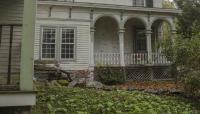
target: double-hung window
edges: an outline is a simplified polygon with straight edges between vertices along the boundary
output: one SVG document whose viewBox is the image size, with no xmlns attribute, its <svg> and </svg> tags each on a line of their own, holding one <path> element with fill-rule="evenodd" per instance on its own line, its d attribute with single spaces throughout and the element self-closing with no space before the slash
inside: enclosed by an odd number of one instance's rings
<svg viewBox="0 0 200 114">
<path fill-rule="evenodd" d="M 74 28 L 62 27 L 42 27 L 42 46 L 41 50 L 42 50 L 41 56 L 43 60 L 73 60 L 75 57 L 75 30 Z"/>
<path fill-rule="evenodd" d="M 56 51 L 55 52 L 56 48 L 56 28 L 50 27 L 44 27 L 42 30 L 43 34 L 42 35 L 42 58 L 45 59 L 55 59 L 55 55 Z"/>
<path fill-rule="evenodd" d="M 75 41 L 74 39 L 75 33 L 74 29 L 66 28 L 61 28 L 61 35 L 62 33 L 61 38 L 61 59 L 73 59 L 75 54 L 74 51 L 75 53 Z"/>
<path fill-rule="evenodd" d="M 144 0 L 133 0 L 133 6 L 138 7 L 144 7 L 144 2 L 145 4 Z"/>
</svg>

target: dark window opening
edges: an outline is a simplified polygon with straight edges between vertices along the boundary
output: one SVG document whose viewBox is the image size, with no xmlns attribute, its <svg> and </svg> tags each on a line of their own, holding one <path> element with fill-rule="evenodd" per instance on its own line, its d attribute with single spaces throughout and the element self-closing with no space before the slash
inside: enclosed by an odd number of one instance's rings
<svg viewBox="0 0 200 114">
<path fill-rule="evenodd" d="M 145 29 L 135 29 L 135 33 L 134 31 L 135 35 L 135 51 L 138 53 L 145 53 L 147 51 L 146 38 Z"/>
<path fill-rule="evenodd" d="M 153 0 L 146 0 L 146 7 L 153 8 Z"/>
</svg>

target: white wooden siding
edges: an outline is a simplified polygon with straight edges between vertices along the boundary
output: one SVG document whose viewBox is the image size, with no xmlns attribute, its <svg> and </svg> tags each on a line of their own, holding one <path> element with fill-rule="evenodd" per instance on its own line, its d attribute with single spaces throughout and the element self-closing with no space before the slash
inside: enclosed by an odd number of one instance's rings
<svg viewBox="0 0 200 114">
<path fill-rule="evenodd" d="M 11 62 L 11 69 L 12 73 L 16 74 L 17 72 L 19 75 L 20 67 L 20 62 L 21 46 L 21 41 L 22 31 L 22 27 L 17 27 L 17 26 L 13 28 L 13 37 L 12 50 L 11 57 L 12 55 Z M 4 26 L 2 29 L 1 41 L 0 54 L 0 75 L 5 75 L 7 73 L 8 69 L 9 50 L 10 36 L 10 27 L 8 26 Z"/>
<path fill-rule="evenodd" d="M 3 24 L 22 24 L 23 16 L 23 0 L 1 0 L 0 3 L 0 25 Z M 14 26 L 13 31 L 13 39 L 12 48 L 11 72 L 12 75 L 17 73 L 17 75 L 19 75 L 20 69 L 20 64 L 21 46 L 22 28 L 21 26 Z M 2 29 L 1 35 L 0 60 L 0 76 L 4 76 L 7 74 L 8 70 L 8 60 L 9 52 L 10 34 L 10 27 L 8 26 L 3 26 Z"/>
<path fill-rule="evenodd" d="M 62 69 L 67 70 L 84 70 L 89 68 L 89 48 L 90 30 L 90 26 L 88 22 L 81 22 L 63 21 L 58 21 L 38 20 L 36 23 L 36 31 L 35 36 L 36 36 L 35 40 L 34 57 L 35 60 L 39 60 L 41 59 L 40 55 L 41 43 L 41 26 L 60 26 L 65 27 L 63 26 L 70 27 L 74 27 L 77 29 L 76 32 L 76 53 L 75 60 L 73 61 L 58 60 L 62 68 Z"/>
<path fill-rule="evenodd" d="M 47 18 L 49 15 L 49 6 L 38 5 L 37 10 L 37 12 L 36 17 L 39 18 Z"/>
<path fill-rule="evenodd" d="M 121 5 L 132 6 L 133 4 L 133 0 L 122 0 L 124 1 L 120 0 L 74 0 L 77 2 L 81 2 L 94 3 L 109 4 Z M 163 0 L 154 0 L 154 7 L 157 7 L 162 8 L 162 4 Z"/>
<path fill-rule="evenodd" d="M 23 13 L 23 0 L 0 0 L 0 21 L 1 25 L 3 22 L 4 24 L 7 23 L 11 24 L 12 23 L 20 23 L 20 24 L 22 23 Z"/>
<path fill-rule="evenodd" d="M 158 8 L 162 8 L 163 6 L 163 0 L 153 0 L 154 6 L 154 7 Z"/>
<path fill-rule="evenodd" d="M 133 3 L 132 0 L 123 0 L 123 3 L 122 0 L 74 0 L 77 2 L 81 2 L 94 3 L 108 4 L 124 5 L 131 6 L 132 6 Z"/>
<path fill-rule="evenodd" d="M 51 7 L 43 5 L 38 5 L 37 10 L 37 18 L 49 18 L 64 19 L 69 19 L 70 17 L 70 9 L 69 7 L 57 6 L 53 6 Z M 90 12 L 89 14 L 90 10 L 89 9 L 79 8 L 73 8 L 71 11 L 71 18 L 74 19 L 89 20 L 90 18 Z"/>
</svg>

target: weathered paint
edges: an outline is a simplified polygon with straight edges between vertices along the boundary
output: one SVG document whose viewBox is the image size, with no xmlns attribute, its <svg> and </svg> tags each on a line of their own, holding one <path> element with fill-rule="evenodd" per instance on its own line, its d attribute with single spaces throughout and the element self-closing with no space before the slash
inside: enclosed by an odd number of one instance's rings
<svg viewBox="0 0 200 114">
<path fill-rule="evenodd" d="M 33 61 L 33 54 L 34 48 L 33 50 L 34 44 L 34 40 L 35 24 L 36 6 L 36 0 L 24 0 L 24 6 L 23 23 L 23 32 L 22 41 L 21 58 L 21 63 L 20 86 L 20 90 L 25 90 L 25 91 L 29 90 L 29 91 L 33 90 L 33 74 L 34 70 Z"/>
<path fill-rule="evenodd" d="M 36 93 L 28 92 L 6 92 L 8 93 L 4 92 L 6 93 L 0 93 L 0 107 L 4 107 L 15 106 L 31 106 L 35 105 L 36 99 Z"/>
<path fill-rule="evenodd" d="M 0 33 L 1 37 L 0 40 L 0 76 L 1 84 L 15 84 L 19 83 L 20 67 L 20 57 L 21 47 L 22 25 L 23 10 L 24 2 L 21 0 L 5 0 L 7 1 L 2 0 L 1 2 L 0 0 L 0 15 L 1 13 L 0 20 L 0 24 L 1 28 Z"/>
<path fill-rule="evenodd" d="M 131 30 L 125 27 L 126 22 L 130 19 L 136 18 L 140 20 L 144 23 L 144 28 L 149 29 L 154 21 L 158 19 L 162 19 L 171 23 L 175 13 L 176 13 L 176 10 L 167 10 L 159 8 L 138 8 L 136 12 L 133 7 L 122 7 L 126 9 L 122 10 L 116 10 L 117 7 L 113 8 L 115 6 L 110 7 L 109 9 L 103 8 L 103 6 L 97 3 L 98 9 L 87 8 L 92 4 L 88 4 L 87 6 L 76 6 L 72 7 L 68 6 L 68 2 L 56 2 L 51 1 L 47 2 L 39 2 L 37 11 L 36 34 L 35 40 L 34 57 L 35 60 L 41 60 L 40 54 L 41 46 L 41 31 L 40 27 L 43 26 L 67 26 L 65 27 L 71 26 L 77 28 L 76 47 L 76 61 L 66 61 L 68 60 L 62 61 L 58 60 L 64 70 L 84 70 L 89 68 L 92 59 L 90 51 L 95 50 L 94 52 L 108 52 L 119 53 L 120 46 L 119 43 L 120 42 L 119 37 L 122 37 L 122 34 L 119 35 L 119 31 L 123 29 L 125 30 L 124 45 L 124 53 L 133 53 L 133 37 L 131 37 Z M 101 17 L 110 17 L 113 19 L 111 23 L 116 22 L 113 28 L 116 32 L 116 34 L 111 33 L 104 36 L 103 37 L 103 33 L 97 33 L 99 28 L 95 27 L 95 23 L 98 22 Z M 90 39 L 92 34 L 90 30 L 95 29 L 94 45 L 94 49 L 90 49 L 92 44 Z M 156 0 L 156 4 L 160 5 L 163 3 Z M 100 27 L 103 29 L 99 31 L 105 31 L 109 28 L 104 28 Z M 149 9 L 154 11 L 148 14 Z M 113 27 L 113 24 L 108 24 L 106 24 Z M 127 10 L 126 8 L 130 8 L 132 10 Z M 96 2 L 94 1 L 86 1 L 89 2 Z M 121 0 L 120 3 L 124 3 Z M 98 2 L 103 2 L 99 0 Z M 103 22 L 102 25 L 99 26 L 103 26 Z M 56 3 L 57 5 L 53 4 Z M 164 12 L 159 11 L 165 11 Z M 128 27 L 131 28 L 131 26 Z"/>
</svg>

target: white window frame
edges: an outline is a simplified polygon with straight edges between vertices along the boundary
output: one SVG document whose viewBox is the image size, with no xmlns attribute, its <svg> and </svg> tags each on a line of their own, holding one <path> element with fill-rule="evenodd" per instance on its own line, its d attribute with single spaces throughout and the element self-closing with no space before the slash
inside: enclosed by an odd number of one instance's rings
<svg viewBox="0 0 200 114">
<path fill-rule="evenodd" d="M 146 1 L 147 0 L 132 0 L 133 4 L 132 2 L 133 7 L 145 7 Z"/>
<path fill-rule="evenodd" d="M 77 50 L 76 47 L 77 40 L 76 42 L 77 36 L 77 28 L 72 26 L 69 27 L 68 25 L 64 26 L 66 25 L 41 25 L 40 28 L 40 55 L 39 55 L 41 60 L 50 61 L 55 61 L 53 60 L 60 61 L 66 62 L 64 61 L 70 62 L 75 61 L 77 57 L 75 56 L 77 56 L 76 51 Z M 55 45 L 55 57 L 53 58 L 43 58 L 42 55 L 43 38 L 43 32 L 44 28 L 55 28 L 56 32 Z M 73 29 L 74 31 L 74 54 L 73 58 L 62 58 L 61 55 L 62 34 L 62 28 L 67 29 Z"/>
<path fill-rule="evenodd" d="M 56 60 L 57 50 L 56 48 L 57 48 L 57 34 L 59 34 L 57 33 L 57 28 L 55 26 L 43 26 L 41 27 L 41 49 L 40 50 L 41 50 L 40 56 L 42 60 Z M 54 58 L 45 58 L 43 57 L 43 44 L 45 44 L 43 41 L 44 37 L 43 37 L 44 36 L 44 29 L 55 29 L 55 43 L 49 43 L 49 44 L 55 44 L 55 53 L 54 53 L 55 55 L 54 55 Z M 46 44 L 48 44 L 46 43 Z"/>
<path fill-rule="evenodd" d="M 60 47 L 59 52 L 59 59 L 62 60 L 74 61 L 76 57 L 76 28 L 70 27 L 61 27 L 59 28 L 60 34 L 60 38 L 59 36 L 60 39 L 59 46 L 60 44 L 59 49 Z M 72 43 L 63 43 L 62 40 L 62 33 L 63 29 L 72 29 L 74 32 L 74 42 Z M 62 44 L 73 44 L 73 58 L 62 58 Z"/>
</svg>

